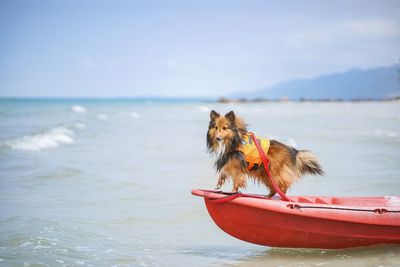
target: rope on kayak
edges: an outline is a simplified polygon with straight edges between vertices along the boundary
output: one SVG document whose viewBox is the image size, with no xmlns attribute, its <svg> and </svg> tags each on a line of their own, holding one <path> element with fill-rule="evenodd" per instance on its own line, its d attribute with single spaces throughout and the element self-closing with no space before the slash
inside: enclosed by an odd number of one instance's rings
<svg viewBox="0 0 400 267">
<path fill-rule="evenodd" d="M 385 208 L 365 209 L 360 208 L 342 207 L 322 206 L 306 206 L 295 204 L 288 204 L 287 207 L 291 209 L 298 209 L 296 210 L 305 209 L 326 209 L 335 210 L 354 211 L 373 212 L 377 214 L 394 213 L 400 213 L 400 210 L 389 210 Z"/>
<path fill-rule="evenodd" d="M 211 191 L 205 190 L 203 191 L 207 191 L 211 193 L 223 194 L 226 195 L 226 196 L 218 198 L 209 197 L 205 196 L 207 199 L 214 203 L 224 203 L 235 199 L 241 197 L 253 198 L 260 199 L 264 199 L 262 200 L 269 199 L 264 196 L 258 195 L 252 195 L 244 194 L 241 192 L 240 191 L 236 192 L 231 192 L 215 191 Z"/>
<path fill-rule="evenodd" d="M 266 171 L 269 184 L 270 184 L 275 192 L 278 193 L 282 200 L 286 201 L 293 202 L 290 198 L 286 196 L 286 195 L 277 184 L 275 180 L 273 178 L 269 168 L 269 160 L 265 154 L 264 150 L 262 149 L 260 144 L 253 132 L 250 132 L 250 134 L 254 142 L 262 160 L 264 167 L 265 171 Z"/>
<path fill-rule="evenodd" d="M 377 214 L 396 213 L 400 213 L 400 210 L 395 210 L 384 208 L 376 208 L 370 209 L 362 208 L 348 207 L 344 207 L 336 206 L 338 207 L 330 206 L 313 206 L 297 204 L 292 204 L 292 203 L 287 205 L 288 208 L 297 210 L 306 209 L 323 209 L 334 210 L 353 211 L 368 212 L 372 212 Z M 230 193 L 219 191 L 221 192 L 217 192 L 209 191 L 215 193 L 227 194 L 226 196 L 219 198 L 208 198 L 211 202 L 216 203 L 223 203 L 228 202 L 240 197 L 263 199 L 265 200 L 266 198 L 262 196 L 242 194 L 241 192 Z"/>
<path fill-rule="evenodd" d="M 227 202 L 242 196 L 242 193 L 241 192 L 238 192 L 231 194 L 227 196 L 220 198 L 210 200 L 214 203 L 222 203 Z"/>
</svg>

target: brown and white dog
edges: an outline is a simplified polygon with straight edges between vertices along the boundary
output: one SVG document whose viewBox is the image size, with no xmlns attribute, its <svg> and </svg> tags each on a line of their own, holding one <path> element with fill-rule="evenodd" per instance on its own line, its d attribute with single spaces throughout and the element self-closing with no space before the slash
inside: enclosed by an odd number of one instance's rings
<svg viewBox="0 0 400 267">
<path fill-rule="evenodd" d="M 208 151 L 216 156 L 215 164 L 219 177 L 216 188 L 219 189 L 228 178 L 232 179 L 233 187 L 232 192 L 236 192 L 240 189 L 246 187 L 248 177 L 252 178 L 257 181 L 266 185 L 269 189 L 268 197 L 272 197 L 276 193 L 268 181 L 266 172 L 262 163 L 258 168 L 254 169 L 248 170 L 248 165 L 241 149 L 243 137 L 248 134 L 247 125 L 244 121 L 235 115 L 233 111 L 228 112 L 225 116 L 221 116 L 216 111 L 212 110 L 210 114 L 210 120 L 207 135 L 207 145 Z M 290 186 L 304 174 L 323 175 L 324 173 L 316 157 L 310 152 L 306 150 L 298 150 L 274 140 L 270 140 L 270 146 L 267 155 L 270 161 L 269 167 L 273 178 L 282 191 L 286 193 Z"/>
</svg>

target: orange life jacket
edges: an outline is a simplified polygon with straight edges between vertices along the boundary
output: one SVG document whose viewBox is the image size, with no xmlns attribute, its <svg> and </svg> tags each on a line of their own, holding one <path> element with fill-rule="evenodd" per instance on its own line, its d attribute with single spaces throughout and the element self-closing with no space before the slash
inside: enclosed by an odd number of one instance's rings
<svg viewBox="0 0 400 267">
<path fill-rule="evenodd" d="M 247 134 L 242 137 L 242 141 L 240 147 L 239 145 L 238 151 L 242 152 L 248 165 L 247 166 L 247 170 L 252 170 L 256 169 L 262 164 L 262 160 L 260 156 L 256 146 L 253 141 L 250 134 Z M 262 138 L 256 137 L 261 146 L 265 153 L 266 154 L 267 154 L 270 146 L 270 140 L 266 138 Z"/>
</svg>

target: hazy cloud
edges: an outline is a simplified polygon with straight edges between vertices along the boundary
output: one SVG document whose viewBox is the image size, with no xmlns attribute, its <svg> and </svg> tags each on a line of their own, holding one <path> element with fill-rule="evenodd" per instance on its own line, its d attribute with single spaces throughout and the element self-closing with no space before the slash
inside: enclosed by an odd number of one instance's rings
<svg viewBox="0 0 400 267">
<path fill-rule="evenodd" d="M 374 19 L 354 20 L 346 21 L 342 23 L 343 28 L 349 31 L 349 33 L 354 34 L 360 37 L 367 38 L 386 38 L 391 37 L 400 36 L 400 26 L 398 22 L 394 20 L 388 19 L 378 18 L 380 19 Z"/>
<path fill-rule="evenodd" d="M 349 20 L 330 23 L 317 25 L 305 30 L 293 32 L 289 33 L 286 38 L 286 44 L 291 47 L 305 47 L 316 44 L 321 45 L 335 45 L 339 42 L 344 43 L 356 41 L 359 39 L 382 39 L 394 37 L 400 37 L 400 28 L 397 21 L 386 19 L 367 19 L 363 20 Z"/>
<path fill-rule="evenodd" d="M 235 91 L 265 87 L 284 80 L 296 78 L 307 78 L 322 74 L 356 67 L 367 68 L 398 63 L 400 52 L 400 2 L 383 0 L 293 1 L 201 1 L 189 2 L 170 0 L 168 4 L 122 0 L 115 3 L 100 1 L 94 7 L 91 2 L 83 1 L 78 3 L 65 0 L 54 1 L 51 5 L 44 1 L 36 1 L 29 6 L 22 0 L 7 1 L 0 9 L 0 17 L 7 27 L 0 28 L 0 96 L 142 96 L 146 95 L 163 96 L 217 96 Z M 11 58 L 12 62 L 1 60 Z"/>
<path fill-rule="evenodd" d="M 80 63 L 81 63 L 81 65 L 84 69 L 91 70 L 95 69 L 97 66 L 96 62 L 94 60 L 87 58 L 83 59 L 82 59 Z"/>
</svg>

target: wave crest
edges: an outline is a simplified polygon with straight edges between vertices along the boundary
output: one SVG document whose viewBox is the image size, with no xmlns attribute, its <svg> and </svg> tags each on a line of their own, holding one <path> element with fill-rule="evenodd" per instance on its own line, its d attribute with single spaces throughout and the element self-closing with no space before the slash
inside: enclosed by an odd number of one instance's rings
<svg viewBox="0 0 400 267">
<path fill-rule="evenodd" d="M 96 116 L 98 120 L 107 120 L 108 118 L 109 117 L 105 114 L 97 114 L 97 116 Z"/>
<path fill-rule="evenodd" d="M 64 126 L 58 126 L 42 133 L 33 134 L 10 140 L 5 142 L 6 145 L 15 150 L 26 151 L 40 151 L 57 147 L 61 144 L 73 144 L 75 140 L 71 137 L 75 134 L 73 131 Z"/>
<path fill-rule="evenodd" d="M 85 107 L 76 105 L 77 106 L 72 106 L 71 109 L 73 112 L 83 114 L 87 113 L 87 109 Z"/>
</svg>

